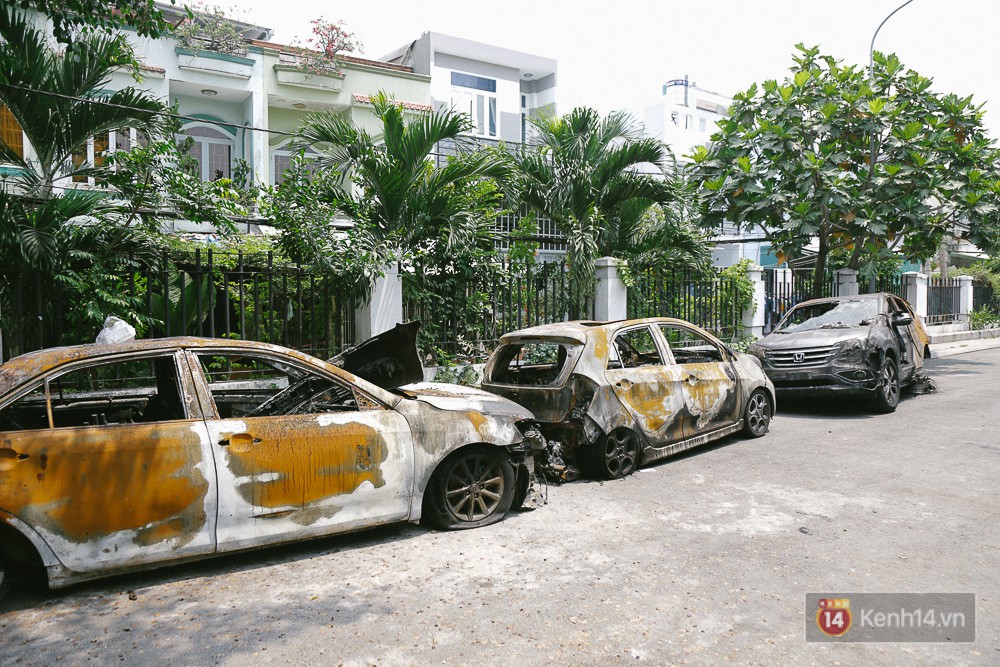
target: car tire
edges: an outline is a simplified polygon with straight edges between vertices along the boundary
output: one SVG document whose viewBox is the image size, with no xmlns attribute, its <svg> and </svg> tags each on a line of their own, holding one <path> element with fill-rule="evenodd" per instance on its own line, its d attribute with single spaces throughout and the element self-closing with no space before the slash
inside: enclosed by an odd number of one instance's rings
<svg viewBox="0 0 1000 667">
<path fill-rule="evenodd" d="M 464 448 L 448 456 L 435 471 L 425 492 L 423 507 L 423 518 L 432 526 L 441 530 L 456 530 L 482 527 L 501 521 L 509 511 L 516 494 L 516 482 L 514 468 L 507 453 L 499 448 L 488 446 L 474 446 Z"/>
<path fill-rule="evenodd" d="M 589 466 L 594 475 L 603 479 L 619 479 L 632 474 L 638 468 L 640 461 L 640 449 L 638 440 L 635 433 L 627 429 L 622 428 L 614 431 L 603 438 L 589 450 L 590 457 Z"/>
<path fill-rule="evenodd" d="M 893 357 L 886 355 L 880 367 L 878 377 L 878 385 L 872 400 L 873 406 L 876 411 L 882 413 L 892 413 L 899 404 L 901 388 L 898 365 Z"/>
<path fill-rule="evenodd" d="M 770 399 L 765 389 L 756 389 L 750 396 L 745 407 L 743 417 L 743 434 L 749 438 L 759 438 L 767 433 L 773 412 Z"/>
</svg>

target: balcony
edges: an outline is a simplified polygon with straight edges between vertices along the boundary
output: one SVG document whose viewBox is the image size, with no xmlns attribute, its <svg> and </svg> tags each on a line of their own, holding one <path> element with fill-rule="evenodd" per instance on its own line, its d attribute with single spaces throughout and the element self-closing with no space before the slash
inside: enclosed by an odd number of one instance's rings
<svg viewBox="0 0 1000 667">
<path fill-rule="evenodd" d="M 194 71 L 247 80 L 251 78 L 255 61 L 253 59 L 237 55 L 224 54 L 206 50 L 195 51 L 179 46 L 175 48 L 178 59 L 178 67 L 183 70 Z"/>
</svg>

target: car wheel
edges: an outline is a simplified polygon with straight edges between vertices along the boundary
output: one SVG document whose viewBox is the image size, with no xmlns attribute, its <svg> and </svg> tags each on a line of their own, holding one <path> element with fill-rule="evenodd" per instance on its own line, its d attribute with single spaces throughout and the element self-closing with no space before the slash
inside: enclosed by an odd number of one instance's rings
<svg viewBox="0 0 1000 667">
<path fill-rule="evenodd" d="M 873 398 L 873 403 L 876 410 L 883 413 L 892 413 L 896 408 L 900 400 L 900 382 L 897 362 L 892 357 L 887 355 L 881 365 L 878 378 L 879 383 Z"/>
<path fill-rule="evenodd" d="M 635 434 L 626 429 L 617 429 L 608 435 L 591 450 L 591 466 L 598 477 L 609 479 L 617 479 L 625 477 L 631 474 L 637 469 L 639 462 L 639 444 Z"/>
<path fill-rule="evenodd" d="M 743 431 L 744 435 L 750 438 L 757 438 L 763 436 L 768 430 L 772 414 L 771 403 L 766 391 L 762 389 L 757 389 L 751 395 L 745 407 L 743 418 L 744 422 Z"/>
<path fill-rule="evenodd" d="M 424 516 L 434 527 L 444 530 L 469 529 L 488 525 L 501 521 L 509 511 L 516 492 L 514 469 L 506 452 L 495 447 L 476 446 L 463 449 L 447 457 L 435 472 L 425 493 Z"/>
</svg>

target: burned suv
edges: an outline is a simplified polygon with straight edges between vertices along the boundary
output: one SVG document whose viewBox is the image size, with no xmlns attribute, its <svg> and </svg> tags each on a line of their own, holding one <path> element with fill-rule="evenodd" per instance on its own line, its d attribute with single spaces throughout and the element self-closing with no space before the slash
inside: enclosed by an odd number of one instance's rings
<svg viewBox="0 0 1000 667">
<path fill-rule="evenodd" d="M 878 411 L 891 412 L 898 406 L 901 386 L 915 381 L 925 358 L 930 358 L 929 340 L 918 317 L 904 300 L 892 294 L 874 294 L 818 299 L 800 303 L 790 310 L 771 333 L 751 346 L 749 352 L 761 360 L 764 369 L 780 394 L 810 396 L 836 393 L 856 394 L 869 397 Z"/>
<path fill-rule="evenodd" d="M 532 411 L 547 442 L 549 475 L 557 461 L 574 462 L 595 476 L 615 478 L 630 474 L 643 462 L 650 462 L 742 430 L 748 437 L 760 437 L 767 432 L 775 404 L 773 388 L 754 357 L 736 353 L 705 331 L 684 321 L 664 318 L 612 322 L 568 322 L 545 325 L 506 334 L 486 366 L 482 388 L 512 400 Z"/>
</svg>

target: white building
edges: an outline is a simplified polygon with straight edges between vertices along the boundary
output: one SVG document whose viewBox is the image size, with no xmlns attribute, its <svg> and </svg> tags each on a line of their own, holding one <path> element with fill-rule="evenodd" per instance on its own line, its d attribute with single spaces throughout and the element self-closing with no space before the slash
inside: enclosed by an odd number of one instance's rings
<svg viewBox="0 0 1000 667">
<path fill-rule="evenodd" d="M 536 113 L 556 113 L 557 61 L 548 58 L 433 32 L 425 32 L 420 38 L 384 56 L 379 60 L 411 67 L 414 73 L 430 75 L 432 102 L 435 108 L 449 108 L 468 113 L 472 118 L 475 136 L 488 141 L 524 142 L 528 132 L 527 118 Z"/>
</svg>

